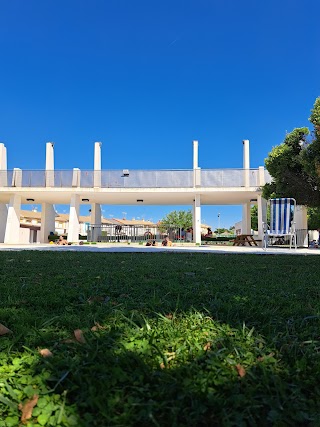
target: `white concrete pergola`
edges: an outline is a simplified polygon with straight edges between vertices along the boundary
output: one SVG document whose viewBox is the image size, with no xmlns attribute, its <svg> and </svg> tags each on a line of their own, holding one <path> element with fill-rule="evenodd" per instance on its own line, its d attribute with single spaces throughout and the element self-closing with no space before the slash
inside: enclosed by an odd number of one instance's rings
<svg viewBox="0 0 320 427">
<path fill-rule="evenodd" d="M 221 169 L 203 170 L 198 165 L 198 141 L 193 141 L 193 170 L 180 170 L 106 171 L 101 169 L 101 142 L 94 143 L 94 169 L 90 171 L 83 171 L 77 168 L 69 171 L 59 171 L 54 169 L 54 144 L 49 141 L 46 145 L 46 165 L 43 171 L 28 171 L 15 168 L 11 171 L 7 170 L 7 152 L 4 144 L 0 143 L 0 242 L 11 244 L 19 244 L 20 212 L 21 204 L 42 204 L 40 242 L 47 243 L 49 232 L 55 230 L 55 204 L 70 204 L 68 241 L 79 242 L 79 212 L 80 204 L 91 204 L 91 224 L 101 225 L 101 204 L 112 205 L 188 205 L 193 207 L 194 243 L 201 243 L 201 205 L 243 205 L 242 233 L 251 234 L 251 221 L 250 208 L 253 203 L 258 205 L 258 233 L 261 240 L 263 233 L 262 225 L 266 214 L 266 202 L 261 195 L 261 188 L 270 178 L 263 166 L 256 169 L 250 169 L 249 150 L 249 140 L 243 140 L 243 169 Z M 300 213 L 296 218 L 298 228 L 306 228 L 306 207 L 300 207 Z"/>
</svg>

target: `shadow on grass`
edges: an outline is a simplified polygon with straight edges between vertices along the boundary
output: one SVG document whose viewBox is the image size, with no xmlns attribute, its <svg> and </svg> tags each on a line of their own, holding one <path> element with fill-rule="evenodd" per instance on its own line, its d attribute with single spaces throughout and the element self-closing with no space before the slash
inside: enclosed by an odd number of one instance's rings
<svg viewBox="0 0 320 427">
<path fill-rule="evenodd" d="M 314 267 L 303 257 L 284 257 L 265 260 L 260 257 L 171 254 L 63 254 L 52 260 L 52 254 L 21 254 L 17 256 L 10 253 L 3 261 L 1 320 L 15 331 L 13 338 L 1 338 L 2 376 L 6 379 L 0 386 L 4 398 L 2 418 L 14 423 L 18 418 L 17 402 L 29 398 L 37 391 L 41 397 L 40 403 L 34 410 L 35 419 L 46 425 L 81 425 L 85 426 L 124 425 L 194 426 L 243 425 L 316 425 L 320 417 L 318 405 L 320 393 L 317 379 L 320 373 L 319 352 L 319 294 Z M 86 343 L 65 342 L 76 328 L 83 328 Z M 42 359 L 37 352 L 38 347 L 48 347 L 53 353 L 53 357 Z M 52 265 L 59 265 L 59 271 L 52 274 Z M 95 323 L 98 331 L 90 330 Z"/>
</svg>

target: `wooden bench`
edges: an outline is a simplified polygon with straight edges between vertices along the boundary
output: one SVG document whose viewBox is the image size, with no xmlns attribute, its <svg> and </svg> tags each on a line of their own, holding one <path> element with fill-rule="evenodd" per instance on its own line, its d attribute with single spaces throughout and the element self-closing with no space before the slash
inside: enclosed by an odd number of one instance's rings
<svg viewBox="0 0 320 427">
<path fill-rule="evenodd" d="M 250 246 L 258 246 L 257 242 L 255 240 L 251 234 L 239 234 L 241 235 L 237 235 L 234 240 L 233 246 L 244 246 L 247 244 Z"/>
</svg>

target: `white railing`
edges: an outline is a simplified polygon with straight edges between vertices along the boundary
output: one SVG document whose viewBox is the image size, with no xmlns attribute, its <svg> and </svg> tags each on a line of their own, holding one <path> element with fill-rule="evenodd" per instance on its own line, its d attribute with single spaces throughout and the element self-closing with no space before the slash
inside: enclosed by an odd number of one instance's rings
<svg viewBox="0 0 320 427">
<path fill-rule="evenodd" d="M 95 187 L 108 188 L 193 188 L 196 182 L 196 187 L 209 187 L 214 188 L 229 187 L 258 187 L 262 184 L 259 180 L 259 169 L 213 169 L 199 170 L 200 174 L 195 182 L 194 177 L 194 170 L 105 170 L 99 171 L 74 169 L 72 170 L 57 170 L 53 171 L 39 170 L 29 170 L 13 169 L 15 170 L 0 171 L 0 187 L 14 187 L 75 188 L 91 188 Z M 267 183 L 270 178 L 266 172 L 265 177 Z"/>
</svg>

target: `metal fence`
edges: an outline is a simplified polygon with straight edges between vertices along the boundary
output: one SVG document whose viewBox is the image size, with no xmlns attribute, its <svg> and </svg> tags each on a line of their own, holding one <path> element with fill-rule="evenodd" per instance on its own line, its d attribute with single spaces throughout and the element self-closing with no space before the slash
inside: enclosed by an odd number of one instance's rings
<svg viewBox="0 0 320 427">
<path fill-rule="evenodd" d="M 74 169 L 72 170 L 57 170 L 53 171 L 39 170 L 29 170 L 13 169 L 15 170 L 0 171 L 0 186 L 7 187 L 43 187 L 66 188 L 91 188 L 95 187 L 108 188 L 191 188 L 194 186 L 194 170 L 105 170 L 99 171 Z M 196 185 L 204 187 L 242 187 L 246 186 L 255 187 L 259 186 L 259 169 L 207 169 L 205 170 L 200 170 L 196 180 Z"/>
<path fill-rule="evenodd" d="M 138 225 L 127 225 L 105 224 L 98 225 L 96 224 L 91 224 L 88 229 L 87 234 L 87 240 L 93 242 L 108 242 L 112 243 L 117 242 L 129 243 L 153 241 L 162 242 L 167 235 L 172 242 L 183 241 L 192 242 L 192 233 L 184 233 L 182 229 L 174 226 L 165 228 L 151 227 L 144 224 Z"/>
<path fill-rule="evenodd" d="M 309 245 L 308 234 L 308 230 L 306 229 L 297 229 L 296 231 L 297 243 L 297 247 L 308 247 Z M 269 240 L 269 245 L 272 246 L 289 246 L 290 244 L 290 237 L 288 236 L 285 237 L 282 236 L 278 237 L 270 237 Z"/>
</svg>

